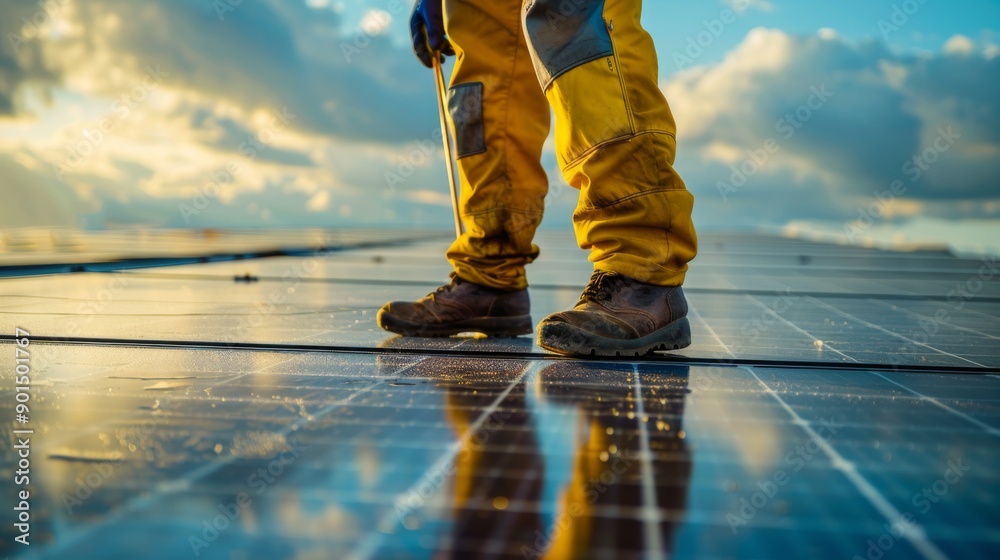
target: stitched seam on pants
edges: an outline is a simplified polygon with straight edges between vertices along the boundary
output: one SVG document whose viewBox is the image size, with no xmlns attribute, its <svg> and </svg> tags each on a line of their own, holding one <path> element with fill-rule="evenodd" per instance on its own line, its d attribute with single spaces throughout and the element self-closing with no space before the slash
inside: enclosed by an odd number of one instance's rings
<svg viewBox="0 0 1000 560">
<path fill-rule="evenodd" d="M 591 155 L 596 151 L 601 148 L 611 144 L 623 142 L 648 134 L 665 134 L 676 139 L 675 135 L 672 131 L 653 129 L 649 129 L 620 136 L 602 141 L 588 148 L 583 152 L 575 157 L 564 165 L 563 168 L 567 169 L 579 164 L 582 160 Z"/>
<path fill-rule="evenodd" d="M 675 192 L 679 189 L 673 189 L 657 188 L 627 195 L 607 204 L 597 206 L 589 204 L 585 204 L 584 207 L 588 210 L 605 209 L 636 198 L 648 195 L 663 193 Z"/>
<path fill-rule="evenodd" d="M 624 79 L 623 70 L 613 34 L 608 24 L 607 20 L 604 20 L 606 28 L 608 28 L 608 35 L 611 42 L 613 58 L 616 68 L 616 73 L 619 79 L 623 99 L 629 122 L 629 129 L 632 134 L 636 133 L 633 113 Z"/>
<path fill-rule="evenodd" d="M 667 225 L 666 232 L 664 236 L 664 242 L 666 245 L 666 255 L 669 257 L 672 253 L 670 241 L 671 237 L 673 211 L 668 209 L 667 214 Z M 663 163 L 659 157 L 654 157 L 658 177 L 662 177 L 664 173 L 662 166 Z M 669 302 L 668 303 L 668 310 L 670 309 Z M 674 138 L 676 144 L 676 137 L 675 139 Z"/>
<path fill-rule="evenodd" d="M 524 32 L 521 28 L 521 23 L 520 16 L 517 14 L 515 26 L 513 28 L 513 52 L 511 58 L 511 71 L 506 75 L 507 87 L 506 94 L 504 100 L 503 131 L 502 140 L 503 160 L 504 167 L 503 173 L 505 183 L 504 194 L 506 198 L 512 189 L 512 183 L 509 172 L 510 168 L 508 141 L 510 110 L 510 105 L 514 87 L 514 77 L 516 76 L 517 62 L 517 57 L 520 45 L 520 37 Z"/>
<path fill-rule="evenodd" d="M 609 55 L 613 55 L 613 50 L 610 52 L 602 52 L 574 63 L 552 75 L 550 79 L 546 82 L 542 88 L 543 91 L 547 91 L 552 85 L 557 78 L 574 69 L 585 64 L 605 57 Z"/>
<path fill-rule="evenodd" d="M 467 213 L 463 213 L 463 216 L 475 216 L 493 213 L 500 210 L 523 215 L 536 216 L 543 216 L 543 211 L 535 211 L 518 209 L 501 206 L 491 208 Z"/>
</svg>

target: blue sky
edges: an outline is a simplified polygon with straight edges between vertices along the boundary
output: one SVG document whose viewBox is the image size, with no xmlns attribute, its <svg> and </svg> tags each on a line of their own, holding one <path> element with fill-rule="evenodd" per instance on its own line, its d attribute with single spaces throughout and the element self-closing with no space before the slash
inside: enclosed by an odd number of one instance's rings
<svg viewBox="0 0 1000 560">
<path fill-rule="evenodd" d="M 451 216 L 441 153 L 424 149 L 438 128 L 432 76 L 408 52 L 408 1 L 248 0 L 222 12 L 215 0 L 48 0 L 6 0 L 0 10 L 0 187 L 8 203 L 0 212 L 5 226 L 155 227 L 415 226 L 448 228 Z M 933 242 L 981 252 L 1000 250 L 1000 68 L 1000 2 L 980 0 L 847 0 L 836 2 L 765 0 L 645 1 L 644 24 L 657 42 L 662 87 L 680 127 L 677 167 L 696 196 L 696 224 L 702 229 L 758 229 L 839 237 L 860 243 Z M 545 228 L 569 227 L 576 194 L 562 183 L 550 146 L 543 157 L 551 182 Z M 816 90 L 831 93 L 792 130 L 787 120 L 812 102 Z M 730 24 L 716 25 L 726 9 L 736 11 Z M 406 175 L 401 184 L 386 180 L 391 173 Z M 774 140 L 765 160 L 752 159 Z M 344 45 L 362 46 L 345 56 Z M 22 17 L 41 25 L 24 27 Z"/>
<path fill-rule="evenodd" d="M 834 2 L 807 1 L 803 2 L 772 0 L 773 9 L 749 8 L 732 28 L 733 33 L 724 34 L 705 57 L 715 61 L 736 46 L 752 28 L 762 26 L 780 29 L 791 34 L 806 35 L 815 33 L 822 28 L 832 28 L 845 37 L 858 41 L 884 39 L 878 24 L 880 20 L 891 22 L 892 5 L 903 6 L 900 1 L 842 0 Z M 929 0 L 919 8 L 899 31 L 890 33 L 888 46 L 898 52 L 939 51 L 947 40 L 958 33 L 976 39 L 997 41 L 996 22 L 1000 22 L 1000 2 L 985 0 L 968 0 L 953 2 Z M 662 49 L 679 48 L 684 42 L 677 40 L 690 34 L 692 22 L 700 22 L 717 17 L 721 8 L 712 2 L 647 2 L 645 6 L 648 27 L 656 30 Z"/>
<path fill-rule="evenodd" d="M 857 41 L 885 40 L 879 21 L 892 22 L 893 6 L 904 6 L 902 1 L 843 0 L 835 2 L 772 0 L 764 4 L 757 2 L 749 3 L 734 23 L 706 49 L 702 63 L 716 62 L 739 43 L 751 29 L 762 26 L 780 29 L 791 34 L 813 35 L 822 28 L 832 28 L 842 35 Z M 888 32 L 888 46 L 898 53 L 939 52 L 947 40 L 958 33 L 986 43 L 1000 43 L 1000 33 L 995 22 L 1000 22 L 1000 3 L 995 0 L 961 0 L 954 2 L 928 0 L 920 6 L 899 30 Z M 718 1 L 647 0 L 644 4 L 644 24 L 656 40 L 661 56 L 684 48 L 689 37 L 704 29 L 704 22 L 719 18 L 723 10 L 732 8 L 734 3 Z M 340 2 L 346 21 L 359 21 L 371 8 L 385 8 L 388 2 Z M 403 45 L 408 39 L 408 29 L 405 17 L 396 17 L 390 27 L 392 35 Z M 660 66 L 665 78 L 675 71 L 672 64 L 665 63 Z"/>
</svg>

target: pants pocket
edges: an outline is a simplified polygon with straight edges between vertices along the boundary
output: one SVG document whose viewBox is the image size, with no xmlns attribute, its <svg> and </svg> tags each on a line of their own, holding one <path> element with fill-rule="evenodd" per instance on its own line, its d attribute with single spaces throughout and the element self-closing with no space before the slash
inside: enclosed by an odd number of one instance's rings
<svg viewBox="0 0 1000 560">
<path fill-rule="evenodd" d="M 586 155 L 596 147 L 612 141 L 631 137 L 635 132 L 624 90 L 617 59 L 612 55 L 583 64 L 563 74 L 554 80 L 546 95 L 556 115 L 556 146 L 560 164 L 564 170 L 578 159 Z"/>
<path fill-rule="evenodd" d="M 460 158 L 486 152 L 485 133 L 483 115 L 483 84 L 479 82 L 473 82 L 452 86 L 449 91 L 448 109 L 455 127 L 456 155 Z"/>
</svg>

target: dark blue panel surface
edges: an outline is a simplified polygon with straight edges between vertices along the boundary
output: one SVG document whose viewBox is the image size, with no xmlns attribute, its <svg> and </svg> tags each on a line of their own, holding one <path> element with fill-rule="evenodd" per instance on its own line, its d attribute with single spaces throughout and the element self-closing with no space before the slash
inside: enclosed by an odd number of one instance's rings
<svg viewBox="0 0 1000 560">
<path fill-rule="evenodd" d="M 997 558 L 1000 554 L 997 465 L 1000 461 L 999 293 L 991 280 L 964 299 L 949 298 L 949 289 L 976 274 L 976 262 L 939 254 L 904 254 L 769 238 L 709 236 L 688 281 L 695 343 L 681 353 L 631 362 L 568 360 L 545 356 L 530 339 L 400 339 L 376 329 L 374 313 L 387 298 L 420 297 L 447 276 L 442 242 L 347 251 L 305 268 L 307 257 L 206 264 L 115 274 L 83 274 L 0 280 L 0 330 L 28 329 L 33 335 L 30 423 L 16 424 L 15 381 L 7 374 L 0 389 L 2 496 L 8 514 L 15 503 L 18 428 L 31 428 L 31 547 L 16 545 L 12 514 L 0 526 L 0 557 L 23 558 L 699 558 Z M 588 268 L 566 238 L 552 235 L 532 279 L 535 318 L 574 304 Z M 8 339 L 0 348 L 13 372 L 15 347 Z M 281 277 L 297 266 L 303 271 L 294 284 Z M 197 347 L 202 343 L 240 343 L 241 348 Z M 234 282 L 248 273 L 256 282 Z"/>
</svg>

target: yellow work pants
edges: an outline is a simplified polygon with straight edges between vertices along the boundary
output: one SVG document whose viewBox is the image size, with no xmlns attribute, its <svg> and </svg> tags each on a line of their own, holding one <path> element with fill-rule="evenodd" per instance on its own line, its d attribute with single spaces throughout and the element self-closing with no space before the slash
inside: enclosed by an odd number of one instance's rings
<svg viewBox="0 0 1000 560">
<path fill-rule="evenodd" d="M 658 68 L 652 39 L 640 24 L 641 0 L 444 0 L 446 31 L 458 55 L 449 89 L 449 108 L 455 129 L 461 192 L 461 216 L 466 232 L 448 249 L 448 258 L 460 278 L 490 287 L 513 290 L 526 287 L 525 265 L 536 259 L 540 250 L 531 240 L 541 220 L 548 183 L 540 158 L 549 129 L 549 109 L 556 115 L 556 155 L 566 182 L 581 192 L 573 220 L 578 245 L 587 251 L 596 269 L 614 271 L 637 280 L 665 286 L 682 285 L 688 262 L 696 255 L 697 238 L 691 220 L 693 198 L 673 168 L 676 147 L 674 119 L 657 82 Z"/>
</svg>

